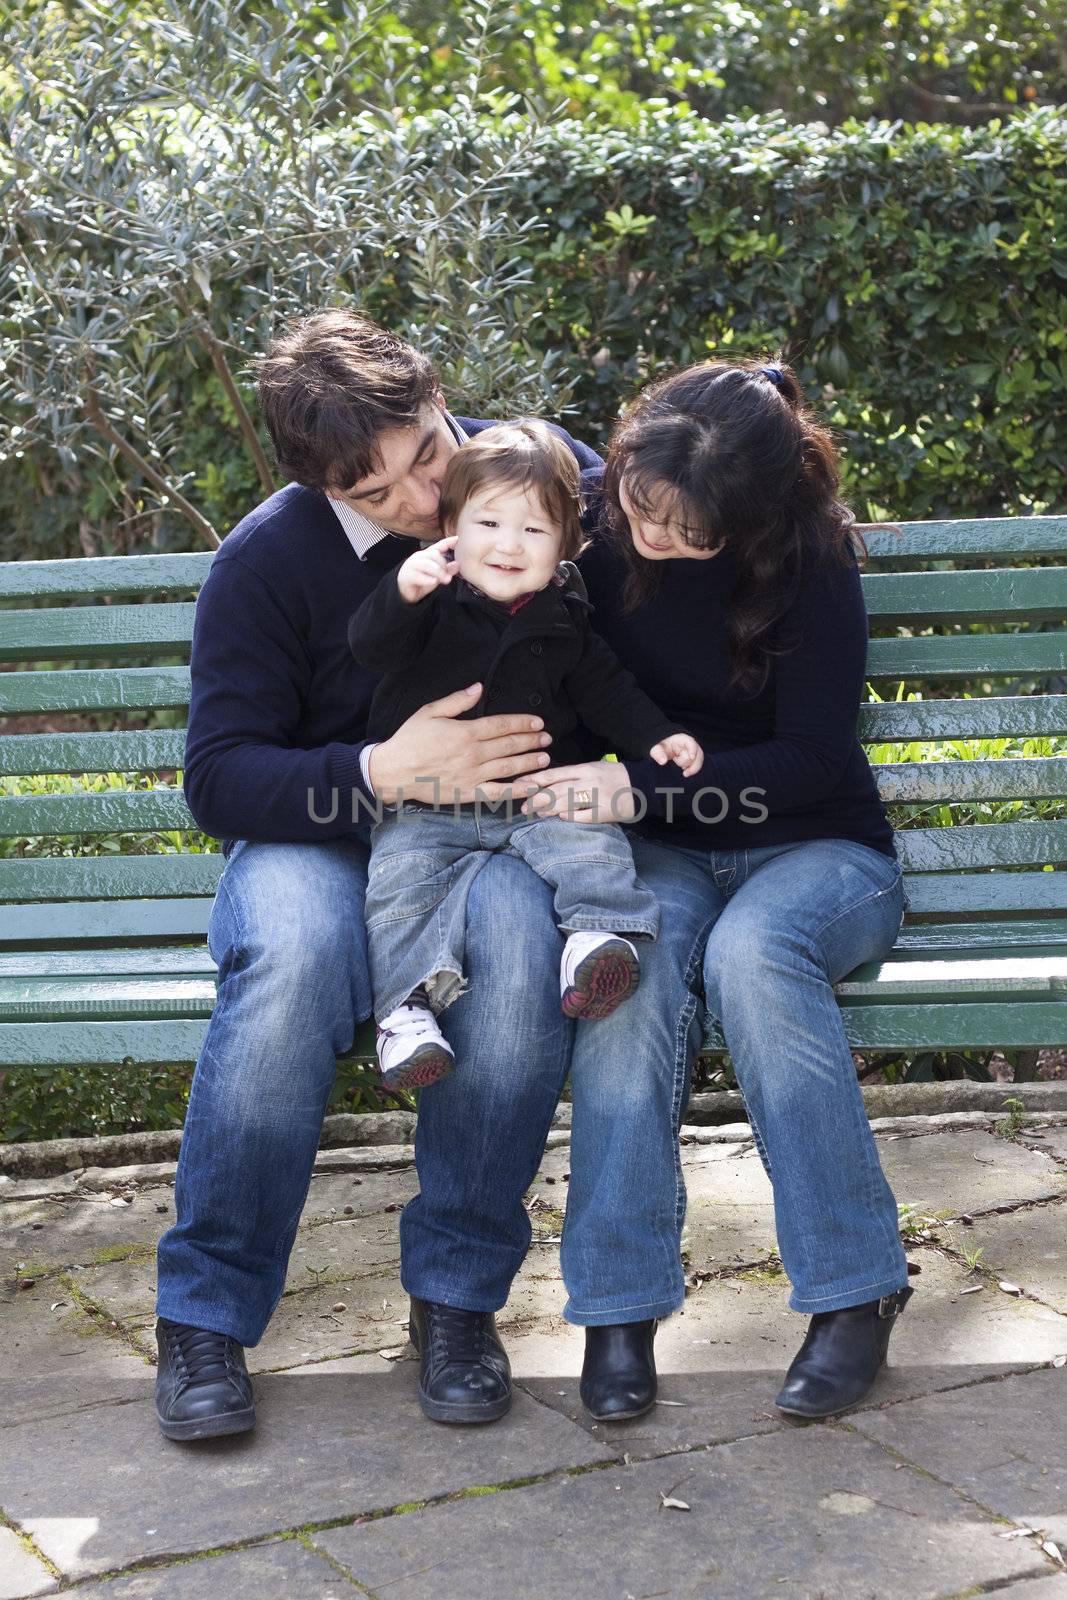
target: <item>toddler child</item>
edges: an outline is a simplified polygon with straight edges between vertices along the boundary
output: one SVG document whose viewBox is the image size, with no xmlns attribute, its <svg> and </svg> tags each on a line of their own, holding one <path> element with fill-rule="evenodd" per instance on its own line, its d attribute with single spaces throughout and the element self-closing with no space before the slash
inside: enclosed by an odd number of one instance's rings
<svg viewBox="0 0 1067 1600">
<path fill-rule="evenodd" d="M 484 692 L 469 716 L 530 710 L 543 719 L 555 766 L 584 758 L 576 733 L 582 725 L 618 752 L 675 761 L 688 777 L 700 770 L 704 754 L 694 739 L 663 716 L 591 627 L 584 583 L 571 559 L 581 548 L 578 464 L 565 442 L 543 422 L 523 421 L 484 429 L 451 457 L 441 489 L 441 541 L 419 549 L 381 582 L 350 620 L 349 642 L 357 661 L 382 674 L 369 711 L 368 737 L 384 740 L 425 703 L 479 681 Z M 446 795 L 433 804 L 404 800 L 372 828 L 366 915 L 379 1059 L 385 1084 L 406 1088 L 426 1086 L 452 1070 L 454 1057 L 435 1017 L 464 991 L 464 940 L 468 887 L 490 852 L 507 851 L 524 859 L 552 888 L 558 926 L 567 936 L 561 963 L 561 1004 L 568 1017 L 595 1020 L 609 1015 L 637 986 L 640 966 L 633 940 L 657 936 L 659 904 L 636 875 L 629 845 L 619 825 L 523 815 L 511 794 L 504 802 L 452 803 Z"/>
</svg>

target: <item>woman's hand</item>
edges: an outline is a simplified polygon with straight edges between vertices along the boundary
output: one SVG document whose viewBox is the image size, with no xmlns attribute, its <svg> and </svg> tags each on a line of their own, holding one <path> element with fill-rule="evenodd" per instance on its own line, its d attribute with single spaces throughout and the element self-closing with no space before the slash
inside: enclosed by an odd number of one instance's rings
<svg viewBox="0 0 1067 1600">
<path fill-rule="evenodd" d="M 439 587 L 450 583 L 457 569 L 449 556 L 457 541 L 457 536 L 450 536 L 416 552 L 402 563 L 397 571 L 397 586 L 402 599 L 409 604 L 416 604 Z"/>
<path fill-rule="evenodd" d="M 598 822 L 629 822 L 634 820 L 636 810 L 627 767 L 623 763 L 603 761 L 547 769 L 537 777 L 538 788 L 523 805 L 523 812 L 529 816 L 555 816 L 579 823 Z"/>
</svg>

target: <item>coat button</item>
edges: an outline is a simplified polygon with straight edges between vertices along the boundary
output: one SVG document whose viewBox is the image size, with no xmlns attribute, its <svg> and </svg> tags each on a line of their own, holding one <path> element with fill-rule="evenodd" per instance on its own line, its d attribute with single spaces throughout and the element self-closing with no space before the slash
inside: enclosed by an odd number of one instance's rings
<svg viewBox="0 0 1067 1600">
<path fill-rule="evenodd" d="M 532 707 L 537 707 L 541 705 L 543 697 L 538 693 L 533 693 L 528 698 L 528 704 Z"/>
<path fill-rule="evenodd" d="M 539 642 L 533 642 L 530 647 L 531 653 L 536 656 L 540 656 L 543 652 L 543 645 Z"/>
</svg>

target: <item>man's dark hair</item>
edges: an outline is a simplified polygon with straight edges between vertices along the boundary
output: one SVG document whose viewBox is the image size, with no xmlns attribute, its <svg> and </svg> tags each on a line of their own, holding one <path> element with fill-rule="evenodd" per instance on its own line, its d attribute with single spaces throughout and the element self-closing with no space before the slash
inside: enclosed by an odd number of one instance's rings
<svg viewBox="0 0 1067 1600">
<path fill-rule="evenodd" d="M 260 405 L 276 452 L 279 468 L 286 478 L 311 489 L 344 491 L 381 468 L 376 439 L 385 430 L 416 426 L 424 407 L 440 389 L 432 362 L 408 344 L 357 313 L 338 309 L 317 312 L 300 320 L 272 342 L 267 352 L 257 363 Z"/>
</svg>

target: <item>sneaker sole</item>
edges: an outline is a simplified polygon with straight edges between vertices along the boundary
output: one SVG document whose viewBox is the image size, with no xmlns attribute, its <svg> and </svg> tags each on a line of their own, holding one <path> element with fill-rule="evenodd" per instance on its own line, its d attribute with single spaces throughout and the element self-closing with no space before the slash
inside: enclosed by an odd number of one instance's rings
<svg viewBox="0 0 1067 1600">
<path fill-rule="evenodd" d="M 561 1004 L 565 1015 L 573 1019 L 600 1020 L 612 1014 L 637 988 L 640 976 L 640 969 L 636 958 L 626 944 L 619 940 L 608 944 L 593 952 L 580 963 L 575 973 L 575 981 L 563 994 Z"/>
<path fill-rule="evenodd" d="M 454 1059 L 451 1054 L 432 1044 L 421 1047 L 408 1062 L 382 1075 L 382 1084 L 393 1089 L 420 1089 L 439 1081 L 454 1070 Z"/>
<path fill-rule="evenodd" d="M 434 1401 L 426 1395 L 420 1384 L 418 1392 L 420 1406 L 428 1419 L 439 1423 L 473 1425 L 488 1423 L 498 1420 L 510 1410 L 513 1397 L 511 1392 L 496 1401 L 471 1405 Z M 417 1355 L 421 1353 L 413 1326 L 409 1324 L 409 1337 Z"/>
<path fill-rule="evenodd" d="M 173 1440 L 185 1441 L 222 1436 L 250 1431 L 255 1425 L 255 1410 L 250 1408 L 243 1411 L 225 1414 L 212 1418 L 195 1419 L 186 1421 L 168 1421 L 161 1417 L 157 1410 L 157 1421 L 164 1436 Z"/>
</svg>

